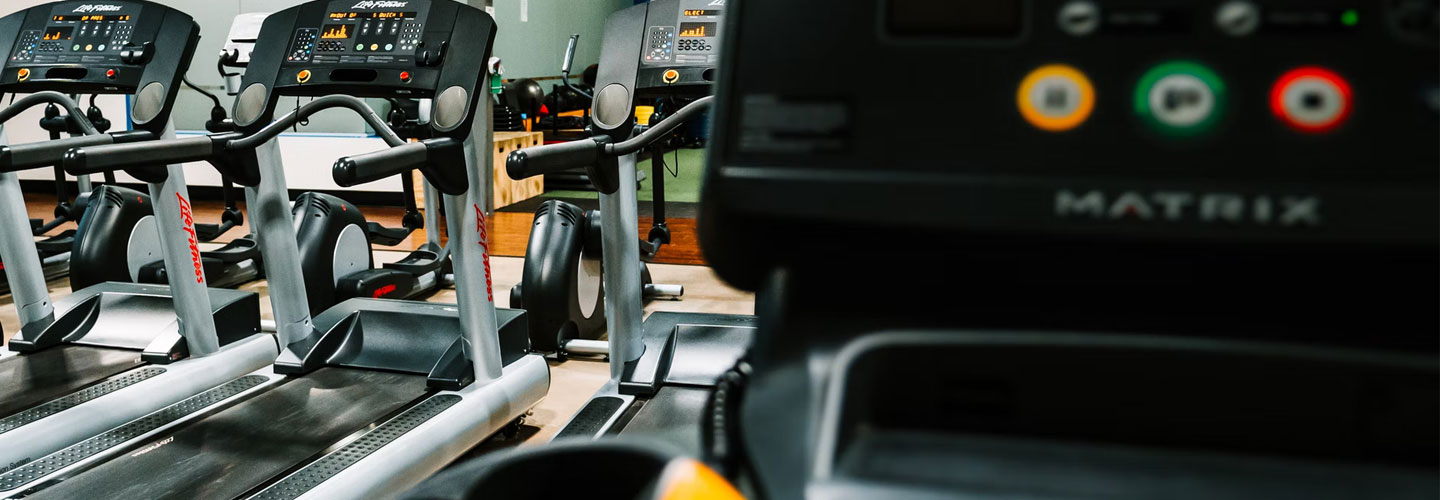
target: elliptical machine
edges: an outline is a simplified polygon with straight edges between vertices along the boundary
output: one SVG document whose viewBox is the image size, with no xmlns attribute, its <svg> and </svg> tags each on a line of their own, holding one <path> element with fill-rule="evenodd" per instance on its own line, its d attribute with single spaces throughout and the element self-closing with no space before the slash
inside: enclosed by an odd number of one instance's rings
<svg viewBox="0 0 1440 500">
<path fill-rule="evenodd" d="M 529 325 L 532 350 L 553 354 L 562 361 L 572 354 L 603 355 L 609 351 L 604 341 L 597 341 L 606 331 L 604 268 L 602 264 L 602 226 L 600 210 L 585 210 L 574 204 L 560 200 L 547 200 L 536 209 L 527 246 L 521 283 L 510 290 L 510 306 L 532 312 Z M 665 218 L 663 149 L 655 145 L 652 150 L 652 176 L 654 184 L 654 219 L 646 239 L 640 241 L 640 283 L 643 301 L 662 299 L 678 300 L 684 293 L 683 285 L 654 284 L 648 264 L 671 238 Z M 579 36 L 573 35 L 569 40 L 561 73 L 568 78 Z M 702 94 L 709 88 L 702 86 L 694 89 Z"/>
</svg>

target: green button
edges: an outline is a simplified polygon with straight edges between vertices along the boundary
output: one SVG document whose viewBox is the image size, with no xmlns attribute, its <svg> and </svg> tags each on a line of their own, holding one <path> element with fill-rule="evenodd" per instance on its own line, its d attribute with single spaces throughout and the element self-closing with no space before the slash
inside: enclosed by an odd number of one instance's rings
<svg viewBox="0 0 1440 500">
<path fill-rule="evenodd" d="M 356 51 L 363 51 L 364 47 L 364 45 L 362 44 L 357 44 L 355 48 Z"/>
<path fill-rule="evenodd" d="M 1144 73 L 1137 84 L 1133 98 L 1134 109 L 1143 121 L 1159 132 L 1170 135 L 1183 136 L 1197 135 L 1212 129 L 1220 119 L 1226 104 L 1226 87 L 1218 74 L 1202 64 L 1190 61 L 1172 61 L 1157 65 Z"/>
</svg>

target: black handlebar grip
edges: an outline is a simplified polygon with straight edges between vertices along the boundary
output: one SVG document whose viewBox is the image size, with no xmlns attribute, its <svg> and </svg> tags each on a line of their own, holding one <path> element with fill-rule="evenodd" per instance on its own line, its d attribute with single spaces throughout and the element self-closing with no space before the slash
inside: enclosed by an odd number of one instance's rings
<svg viewBox="0 0 1440 500">
<path fill-rule="evenodd" d="M 72 175 L 82 175 L 142 166 L 171 164 L 195 161 L 208 160 L 214 156 L 217 144 L 211 136 L 199 136 L 180 139 L 157 141 L 146 141 L 71 149 L 64 154 L 63 165 L 65 171 Z"/>
<path fill-rule="evenodd" d="M 73 148 L 79 147 L 108 145 L 114 143 L 114 137 L 105 134 L 65 138 L 39 142 L 4 146 L 0 146 L 0 171 L 13 172 L 60 164 L 65 153 Z"/>
<path fill-rule="evenodd" d="M 506 169 L 509 177 L 515 180 L 522 180 L 529 177 L 595 165 L 603 153 L 604 143 L 591 138 L 580 140 L 515 150 L 506 159 Z"/>
<path fill-rule="evenodd" d="M 349 157 L 342 157 L 335 162 L 332 172 L 335 182 L 342 187 L 349 187 L 381 179 L 424 166 L 429 158 L 427 145 L 422 142 L 414 142 L 370 153 Z"/>
</svg>

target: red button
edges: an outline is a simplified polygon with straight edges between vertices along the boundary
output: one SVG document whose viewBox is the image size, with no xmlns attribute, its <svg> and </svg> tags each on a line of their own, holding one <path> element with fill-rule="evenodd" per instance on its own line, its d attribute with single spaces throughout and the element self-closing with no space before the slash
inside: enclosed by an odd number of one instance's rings
<svg viewBox="0 0 1440 500">
<path fill-rule="evenodd" d="M 411 76 L 409 72 L 407 71 L 402 71 L 399 76 L 401 80 L 405 82 L 409 82 L 411 80 Z"/>
<path fill-rule="evenodd" d="M 115 78 L 117 73 L 116 70 L 112 69 L 108 69 L 106 72 L 106 77 L 111 79 Z"/>
<path fill-rule="evenodd" d="M 1280 77 L 1272 87 L 1270 95 L 1270 105 L 1273 114 L 1291 128 L 1301 132 L 1314 134 L 1330 132 L 1342 125 L 1351 114 L 1353 105 L 1353 92 L 1348 82 L 1338 74 L 1328 69 L 1316 66 L 1306 66 L 1289 71 Z"/>
</svg>

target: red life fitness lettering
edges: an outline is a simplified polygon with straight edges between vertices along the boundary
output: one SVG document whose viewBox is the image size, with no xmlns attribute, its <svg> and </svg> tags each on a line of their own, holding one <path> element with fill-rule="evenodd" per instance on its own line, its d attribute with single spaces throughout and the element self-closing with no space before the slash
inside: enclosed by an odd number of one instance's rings
<svg viewBox="0 0 1440 500">
<path fill-rule="evenodd" d="M 477 225 L 476 230 L 479 236 L 479 241 L 482 251 L 482 259 L 487 289 L 487 300 L 493 301 L 493 288 L 491 271 L 488 250 L 488 235 L 484 213 L 477 204 L 474 204 Z"/>
<path fill-rule="evenodd" d="M 200 251 L 198 247 L 198 240 L 194 226 L 193 215 L 189 202 L 182 196 L 178 192 L 176 194 L 181 215 L 181 220 L 183 229 L 187 234 L 189 247 L 191 255 L 195 278 L 197 283 L 204 284 L 203 264 Z"/>
<path fill-rule="evenodd" d="M 393 284 L 383 286 L 378 289 L 372 294 L 372 298 L 380 298 L 396 290 L 397 286 Z"/>
</svg>

